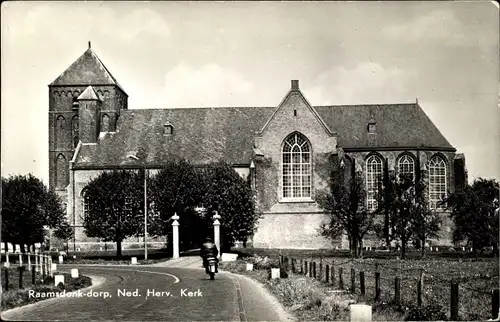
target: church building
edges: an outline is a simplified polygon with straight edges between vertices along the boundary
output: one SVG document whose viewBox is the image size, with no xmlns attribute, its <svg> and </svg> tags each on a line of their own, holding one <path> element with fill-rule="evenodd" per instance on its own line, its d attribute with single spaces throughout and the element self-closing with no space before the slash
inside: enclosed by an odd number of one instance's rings
<svg viewBox="0 0 500 322">
<path fill-rule="evenodd" d="M 145 165 L 148 170 L 156 171 L 170 158 L 183 158 L 197 165 L 220 161 L 230 164 L 243 178 L 249 176 L 255 193 L 257 210 L 263 213 L 250 245 L 267 248 L 348 248 L 345 238 L 336 243 L 321 237 L 317 231 L 326 216 L 314 200 L 318 191 L 327 187 L 332 157 L 342 157 L 348 167 L 354 167 L 363 174 L 367 191 L 367 206 L 372 210 L 376 205 L 374 193 L 378 178 L 385 167 L 396 173 L 413 173 L 420 170 L 428 179 L 430 204 L 447 219 L 447 214 L 436 206 L 441 197 L 461 188 L 467 180 L 465 160 L 439 131 L 417 102 L 400 104 L 346 105 L 316 106 L 309 102 L 300 89 L 298 80 L 292 80 L 288 91 L 277 105 L 249 107 L 178 108 L 174 106 L 164 109 L 141 109 L 128 107 L 128 95 L 90 47 L 57 78 L 49 85 L 49 181 L 66 204 L 69 223 L 75 227 L 74 249 L 99 249 L 104 243 L 83 234 L 82 219 L 85 214 L 85 205 L 82 193 L 87 183 L 104 171 L 112 169 L 137 169 Z M 443 226 L 442 238 L 434 244 L 450 245 L 451 230 L 449 222 Z M 138 247 L 143 239 L 131 238 L 123 243 L 124 248 Z M 152 239 L 150 247 L 163 247 L 164 239 Z"/>
</svg>

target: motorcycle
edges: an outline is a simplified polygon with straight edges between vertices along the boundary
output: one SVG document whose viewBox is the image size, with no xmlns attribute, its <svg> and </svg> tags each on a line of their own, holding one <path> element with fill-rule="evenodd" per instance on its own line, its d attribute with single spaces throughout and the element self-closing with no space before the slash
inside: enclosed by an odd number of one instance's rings
<svg viewBox="0 0 500 322">
<path fill-rule="evenodd" d="M 214 280 L 215 274 L 217 270 L 217 259 L 214 257 L 210 257 L 208 258 L 207 259 L 208 267 L 208 271 L 210 276 L 210 280 Z"/>
</svg>

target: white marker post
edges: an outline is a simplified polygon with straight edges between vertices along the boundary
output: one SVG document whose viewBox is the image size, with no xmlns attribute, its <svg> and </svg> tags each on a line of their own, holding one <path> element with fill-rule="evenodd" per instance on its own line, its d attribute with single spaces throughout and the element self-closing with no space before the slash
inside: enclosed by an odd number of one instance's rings
<svg viewBox="0 0 500 322">
<path fill-rule="evenodd" d="M 9 268 L 10 266 L 9 258 L 9 254 L 10 253 L 6 252 L 6 262 L 4 263 L 4 267 Z"/>
<path fill-rule="evenodd" d="M 29 253 L 27 254 L 28 258 L 28 271 L 31 271 L 31 254 Z"/>
<path fill-rule="evenodd" d="M 217 211 L 216 211 L 214 216 L 213 217 L 214 223 L 213 221 L 214 231 L 214 242 L 216 246 L 219 251 L 219 259 L 222 255 L 222 254 L 220 246 L 220 223 L 219 219 L 221 218 L 220 214 L 219 216 Z"/>
<path fill-rule="evenodd" d="M 351 304 L 350 307 L 350 321 L 363 322 L 371 322 L 372 320 L 372 307 L 368 305 L 360 304 Z"/>
<path fill-rule="evenodd" d="M 180 218 L 175 212 L 173 217 L 172 215 L 173 224 L 172 222 L 173 234 L 173 258 L 179 258 L 179 224 L 178 219 Z"/>
<path fill-rule="evenodd" d="M 74 278 L 78 278 L 79 276 L 79 274 L 78 269 L 71 269 L 71 277 Z"/>
<path fill-rule="evenodd" d="M 48 265 L 46 266 L 48 266 L 49 274 L 52 278 L 53 276 L 53 269 L 51 268 L 53 268 L 52 264 L 53 266 L 52 261 L 52 257 L 49 257 L 48 261 Z"/>
<path fill-rule="evenodd" d="M 35 272 L 39 272 L 38 261 L 38 255 L 36 249 L 35 251 L 35 255 L 34 253 L 35 261 Z"/>
<path fill-rule="evenodd" d="M 22 253 L 19 253 L 19 266 L 23 266 L 23 264 Z"/>
<path fill-rule="evenodd" d="M 62 283 L 64 285 L 65 283 L 64 279 L 64 275 L 56 275 L 55 274 L 54 279 L 55 286 L 58 286 L 59 283 Z"/>
<path fill-rule="evenodd" d="M 39 259 L 40 271 L 43 275 L 44 270 L 43 269 L 43 256 L 40 252 L 39 254 Z"/>
<path fill-rule="evenodd" d="M 132 257 L 131 260 L 131 264 L 133 265 L 137 265 L 137 257 Z"/>
</svg>

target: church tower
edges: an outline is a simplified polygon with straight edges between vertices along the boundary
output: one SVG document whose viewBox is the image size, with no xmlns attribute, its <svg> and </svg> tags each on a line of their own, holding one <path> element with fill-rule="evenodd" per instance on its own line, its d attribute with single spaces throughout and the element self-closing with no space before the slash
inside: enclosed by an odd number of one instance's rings
<svg viewBox="0 0 500 322">
<path fill-rule="evenodd" d="M 115 132 L 116 124 L 122 109 L 127 109 L 128 96 L 109 71 L 93 51 L 89 42 L 88 49 L 58 77 L 49 86 L 49 186 L 55 189 L 66 203 L 66 189 L 69 183 L 69 162 L 72 158 L 78 144 L 98 143 L 99 136 L 105 132 Z"/>
</svg>

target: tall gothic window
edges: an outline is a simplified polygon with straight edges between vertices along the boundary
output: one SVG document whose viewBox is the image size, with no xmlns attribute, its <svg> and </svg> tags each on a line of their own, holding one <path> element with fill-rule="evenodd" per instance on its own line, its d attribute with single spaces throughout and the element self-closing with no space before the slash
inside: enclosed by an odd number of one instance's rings
<svg viewBox="0 0 500 322">
<path fill-rule="evenodd" d="M 56 187 L 59 188 L 65 188 L 68 183 L 68 166 L 66 160 L 66 159 L 63 154 L 59 154 L 57 157 L 56 162 Z"/>
<path fill-rule="evenodd" d="M 375 210 L 377 207 L 376 193 L 377 193 L 379 181 L 381 179 L 383 172 L 383 166 L 382 159 L 375 155 L 371 155 L 366 161 L 366 178 L 367 200 L 367 206 L 368 210 Z"/>
<path fill-rule="evenodd" d="M 282 195 L 284 199 L 305 198 L 311 198 L 311 151 L 310 146 L 306 138 L 302 135 L 298 133 L 294 133 L 287 137 L 284 143 L 282 153 Z"/>
<path fill-rule="evenodd" d="M 407 154 L 404 154 L 399 158 L 398 163 L 398 178 L 399 178 L 403 175 L 408 175 L 413 181 L 415 177 L 415 163 L 413 158 Z"/>
<path fill-rule="evenodd" d="M 76 148 L 77 144 L 78 146 L 79 138 L 79 117 L 76 115 L 75 115 L 72 120 L 72 132 L 73 144 L 73 148 Z"/>
<path fill-rule="evenodd" d="M 446 164 L 443 158 L 439 156 L 435 156 L 430 159 L 429 164 L 429 196 L 430 208 L 434 209 L 438 208 L 438 204 L 446 195 L 447 190 L 446 169 Z"/>
<path fill-rule="evenodd" d="M 88 189 L 84 188 L 81 193 L 82 208 L 82 212 L 83 218 L 84 219 L 88 216 L 89 212 L 89 198 L 87 194 L 87 190 Z"/>
<path fill-rule="evenodd" d="M 59 148 L 63 148 L 64 146 L 64 139 L 65 133 L 64 129 L 65 125 L 65 118 L 61 115 L 59 115 L 56 120 L 56 130 L 54 134 L 56 142 L 56 147 Z"/>
</svg>

